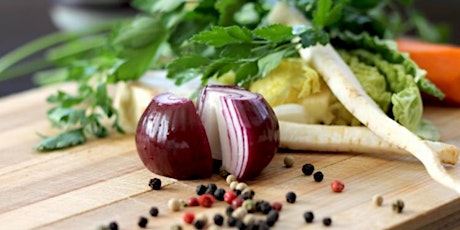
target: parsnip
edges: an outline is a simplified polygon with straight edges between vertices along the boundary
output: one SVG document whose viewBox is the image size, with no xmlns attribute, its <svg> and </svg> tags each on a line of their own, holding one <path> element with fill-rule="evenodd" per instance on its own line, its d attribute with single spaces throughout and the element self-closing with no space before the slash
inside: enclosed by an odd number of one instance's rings
<svg viewBox="0 0 460 230">
<path fill-rule="evenodd" d="M 280 127 L 280 147 L 295 150 L 334 152 L 347 152 L 368 153 L 389 154 L 412 155 L 405 150 L 387 142 L 372 132 L 367 127 L 361 126 L 351 126 L 329 125 L 309 124 L 284 121 L 279 121 Z M 456 146 L 445 143 L 424 140 L 423 142 L 436 152 L 442 163 L 455 165 L 458 161 L 459 154 L 459 150 Z"/>
<path fill-rule="evenodd" d="M 311 58 L 311 62 L 313 66 L 323 78 L 326 83 L 338 99 L 354 116 L 374 133 L 390 144 L 394 145 L 411 153 L 422 162 L 430 176 L 435 180 L 441 184 L 460 193 L 460 182 L 449 175 L 441 163 L 438 154 L 416 135 L 387 116 L 365 92 L 350 69 L 330 44 L 323 46 L 319 45 L 306 49 L 300 49 L 300 53 L 302 57 L 307 59 Z M 311 57 L 307 56 L 309 49 L 311 49 Z"/>
</svg>

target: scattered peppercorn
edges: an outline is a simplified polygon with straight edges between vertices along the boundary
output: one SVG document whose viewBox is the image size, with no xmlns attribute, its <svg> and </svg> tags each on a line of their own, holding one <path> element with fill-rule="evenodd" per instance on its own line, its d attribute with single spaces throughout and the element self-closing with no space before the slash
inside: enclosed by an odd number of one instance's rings
<svg viewBox="0 0 460 230">
<path fill-rule="evenodd" d="M 200 206 L 208 208 L 211 207 L 214 202 L 214 197 L 212 195 L 208 194 L 204 194 L 202 195 L 198 198 L 198 202 Z"/>
<path fill-rule="evenodd" d="M 255 204 L 253 200 L 251 199 L 247 199 L 246 201 L 245 199 L 241 206 L 246 209 L 248 213 L 253 213 L 255 210 Z"/>
<path fill-rule="evenodd" d="M 182 230 L 182 226 L 178 224 L 174 224 L 176 225 L 172 225 L 170 228 L 170 230 Z"/>
<path fill-rule="evenodd" d="M 396 200 L 394 203 L 393 201 L 392 207 L 393 211 L 397 213 L 401 213 L 403 211 L 404 207 L 404 202 L 401 200 L 400 199 Z"/>
<path fill-rule="evenodd" d="M 226 181 L 229 186 L 230 184 L 231 183 L 235 181 L 237 181 L 237 180 L 236 176 L 235 176 L 231 174 L 230 174 L 226 177 Z"/>
<path fill-rule="evenodd" d="M 274 202 L 271 204 L 272 208 L 273 209 L 279 212 L 282 210 L 282 204 L 279 202 Z"/>
<path fill-rule="evenodd" d="M 233 214 L 234 208 L 230 205 L 228 206 L 227 207 L 225 212 L 227 216 L 231 216 L 232 212 Z"/>
<path fill-rule="evenodd" d="M 379 206 L 381 206 L 383 203 L 383 197 L 379 195 L 374 195 L 372 199 L 372 200 L 374 204 L 374 205 Z"/>
<path fill-rule="evenodd" d="M 197 186 L 196 189 L 196 194 L 198 195 L 202 195 L 206 192 L 207 188 L 205 185 L 201 184 Z"/>
<path fill-rule="evenodd" d="M 303 216 L 306 223 L 312 223 L 314 218 L 314 216 L 313 212 L 309 211 L 306 211 Z"/>
<path fill-rule="evenodd" d="M 248 187 L 248 186 L 247 184 L 243 182 L 239 182 L 236 186 L 235 189 L 238 190 L 242 191 Z"/>
<path fill-rule="evenodd" d="M 171 198 L 168 202 L 168 205 L 169 209 L 175 212 L 180 210 L 181 208 L 181 204 L 179 200 L 175 198 Z"/>
<path fill-rule="evenodd" d="M 229 174 L 230 176 L 230 173 L 224 169 L 220 169 L 219 174 L 221 177 L 221 178 L 225 179 Z"/>
<path fill-rule="evenodd" d="M 338 180 L 334 180 L 331 184 L 331 190 L 334 192 L 338 193 L 342 192 L 345 187 L 345 185 L 342 181 Z"/>
<path fill-rule="evenodd" d="M 214 222 L 214 224 L 218 226 L 222 226 L 224 221 L 224 217 L 220 214 L 215 214 L 213 218 Z"/>
<path fill-rule="evenodd" d="M 237 220 L 236 223 L 236 227 L 240 230 L 246 230 L 247 226 L 246 225 L 243 221 L 239 220 Z"/>
<path fill-rule="evenodd" d="M 113 221 L 109 223 L 108 228 L 110 230 L 118 230 L 119 228 L 117 222 Z"/>
<path fill-rule="evenodd" d="M 150 179 L 149 183 L 149 187 L 153 190 L 160 190 L 161 188 L 161 180 L 158 178 L 153 178 L 151 179 Z"/>
<path fill-rule="evenodd" d="M 279 217 L 279 212 L 275 210 L 272 209 L 267 215 L 266 220 L 267 224 L 270 226 L 272 226 L 278 221 Z"/>
<path fill-rule="evenodd" d="M 209 183 L 207 187 L 207 191 L 209 191 L 205 193 L 212 194 L 213 194 L 218 187 L 217 186 L 215 183 Z"/>
<path fill-rule="evenodd" d="M 270 227 L 265 220 L 259 220 L 258 224 L 257 222 L 258 228 L 258 230 L 269 230 L 270 228 Z"/>
<path fill-rule="evenodd" d="M 327 217 L 326 217 L 324 218 L 323 219 L 323 225 L 328 226 L 329 226 L 333 223 L 332 222 L 331 218 Z"/>
<path fill-rule="evenodd" d="M 286 156 L 284 159 L 284 164 L 286 168 L 291 168 L 294 164 L 294 158 L 291 156 Z"/>
<path fill-rule="evenodd" d="M 236 224 L 238 220 L 234 217 L 233 216 L 229 216 L 227 219 L 227 223 L 229 227 L 234 227 Z"/>
<path fill-rule="evenodd" d="M 158 216 L 159 212 L 158 208 L 154 206 L 150 208 L 149 212 L 152 217 L 154 217 Z"/>
<path fill-rule="evenodd" d="M 247 210 L 241 207 L 240 207 L 236 209 L 235 209 L 232 214 L 232 216 L 239 220 L 242 220 L 247 213 Z"/>
<path fill-rule="evenodd" d="M 207 215 L 203 213 L 199 213 L 195 218 L 196 221 L 200 220 L 198 221 L 201 221 L 205 226 L 208 222 L 208 218 Z"/>
<path fill-rule="evenodd" d="M 261 202 L 259 208 L 262 213 L 264 214 L 268 214 L 272 209 L 271 205 L 270 203 L 266 201 L 262 201 L 262 204 Z M 256 207 L 257 209 L 257 206 Z"/>
<path fill-rule="evenodd" d="M 198 220 L 194 222 L 194 227 L 197 229 L 203 229 L 205 225 L 205 224 L 202 220 Z"/>
<path fill-rule="evenodd" d="M 236 190 L 236 186 L 240 183 L 239 182 L 235 180 L 235 181 L 230 182 L 229 186 L 231 190 Z"/>
<path fill-rule="evenodd" d="M 293 192 L 288 192 L 286 195 L 286 201 L 289 203 L 295 203 L 296 201 L 296 194 Z"/>
<path fill-rule="evenodd" d="M 237 197 L 237 195 L 234 191 L 230 190 L 227 190 L 224 195 L 224 201 L 229 204 L 232 204 L 233 200 Z"/>
<path fill-rule="evenodd" d="M 320 171 L 318 171 L 313 174 L 314 178 L 315 181 L 317 182 L 321 182 L 323 180 L 324 176 L 322 172 Z"/>
<path fill-rule="evenodd" d="M 234 200 L 233 198 L 232 205 L 234 209 L 241 207 L 244 201 L 241 197 L 236 197 Z"/>
<path fill-rule="evenodd" d="M 192 224 L 195 218 L 195 217 L 194 213 L 190 212 L 184 212 L 182 216 L 183 221 L 188 224 Z"/>
<path fill-rule="evenodd" d="M 302 166 L 302 170 L 303 174 L 307 176 L 312 175 L 313 172 L 315 168 L 312 164 L 308 163 L 307 163 Z"/>
<path fill-rule="evenodd" d="M 199 205 L 198 198 L 196 197 L 190 197 L 187 202 L 187 206 L 194 207 Z"/>
<path fill-rule="evenodd" d="M 224 201 L 224 195 L 226 191 L 224 190 L 226 189 L 220 188 L 219 188 L 215 190 L 214 194 L 213 194 L 216 199 L 220 201 Z"/>
<path fill-rule="evenodd" d="M 145 217 L 141 216 L 139 219 L 138 224 L 139 227 L 144 228 L 146 227 L 148 223 L 148 219 Z"/>
</svg>

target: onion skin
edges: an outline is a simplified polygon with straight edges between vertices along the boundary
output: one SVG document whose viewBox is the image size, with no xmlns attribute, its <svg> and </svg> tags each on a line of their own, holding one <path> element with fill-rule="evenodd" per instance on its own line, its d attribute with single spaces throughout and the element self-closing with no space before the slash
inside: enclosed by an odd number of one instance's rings
<svg viewBox="0 0 460 230">
<path fill-rule="evenodd" d="M 138 123 L 135 139 L 138 154 L 147 169 L 157 174 L 178 179 L 194 179 L 210 177 L 212 174 L 212 156 L 205 130 L 197 113 L 193 102 L 184 98 L 177 97 L 170 93 L 163 93 L 154 97 L 142 115 Z"/>
</svg>

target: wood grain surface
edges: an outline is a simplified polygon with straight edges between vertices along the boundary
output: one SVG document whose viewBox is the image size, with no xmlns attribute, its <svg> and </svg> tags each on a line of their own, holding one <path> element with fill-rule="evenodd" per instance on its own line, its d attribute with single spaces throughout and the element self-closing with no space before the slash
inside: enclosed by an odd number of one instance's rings
<svg viewBox="0 0 460 230">
<path fill-rule="evenodd" d="M 146 216 L 149 221 L 146 229 L 167 229 L 174 224 L 182 224 L 185 230 L 194 228 L 181 223 L 182 212 L 206 213 L 211 219 L 214 213 L 224 213 L 226 205 L 223 201 L 215 203 L 212 208 L 186 207 L 179 212 L 173 212 L 168 209 L 167 202 L 170 198 L 187 199 L 195 194 L 195 186 L 215 182 L 219 187 L 228 188 L 224 180 L 217 175 L 205 180 L 180 181 L 155 175 L 146 170 L 137 155 L 132 135 L 114 134 L 105 139 L 91 139 L 85 145 L 49 153 L 37 153 L 32 149 L 40 139 L 39 133 L 46 135 L 56 132 L 46 119 L 45 114 L 48 107 L 44 99 L 56 88 L 42 88 L 2 98 L 0 104 L 0 229 L 96 229 L 115 220 L 121 229 L 139 229 L 137 223 L 140 216 Z M 333 220 L 330 229 L 442 229 L 457 228 L 460 220 L 460 199 L 458 194 L 440 185 L 431 179 L 422 165 L 413 157 L 374 154 L 294 152 L 281 149 L 270 165 L 254 180 L 246 181 L 256 192 L 255 198 L 270 201 L 280 201 L 283 205 L 279 220 L 272 229 L 323 229 L 322 218 L 329 217 Z M 425 116 L 441 129 L 443 141 L 460 146 L 460 108 L 430 106 L 425 111 Z M 301 167 L 304 163 L 311 163 L 326 176 L 322 182 L 315 182 L 312 176 L 302 176 Z M 342 180 L 347 184 L 343 193 L 332 193 L 329 185 L 334 178 Z M 405 201 L 405 209 L 400 215 L 392 212 L 391 203 L 397 199 Z M 150 189 L 147 182 L 154 177 L 162 178 L 162 190 L 155 191 Z M 309 225 L 305 223 L 301 215 L 310 209 L 315 215 L 315 221 Z M 284 196 L 289 190 L 297 193 L 297 202 L 293 204 L 286 203 Z M 283 157 L 290 155 L 296 159 L 293 168 L 284 168 Z M 380 207 L 374 206 L 370 199 L 377 194 L 384 196 L 384 204 Z M 460 179 L 460 166 L 445 166 L 451 174 Z M 160 213 L 158 217 L 150 217 L 148 212 L 151 206 L 158 206 Z"/>
</svg>

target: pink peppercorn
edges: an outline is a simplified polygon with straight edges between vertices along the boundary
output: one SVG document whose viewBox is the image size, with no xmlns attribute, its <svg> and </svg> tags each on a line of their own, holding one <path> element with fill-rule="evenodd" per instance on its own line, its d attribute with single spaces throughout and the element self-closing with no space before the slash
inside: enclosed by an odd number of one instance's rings
<svg viewBox="0 0 460 230">
<path fill-rule="evenodd" d="M 334 180 L 331 184 L 331 190 L 334 192 L 338 193 L 342 192 L 345 187 L 345 185 L 342 181 L 338 180 Z"/>
<path fill-rule="evenodd" d="M 213 196 L 209 194 L 205 194 L 201 195 L 198 199 L 198 203 L 200 204 L 200 206 L 208 208 L 211 207 L 215 200 Z"/>
<path fill-rule="evenodd" d="M 277 211 L 280 212 L 282 208 L 282 204 L 279 202 L 273 202 L 271 206 L 273 207 L 271 208 Z"/>
<path fill-rule="evenodd" d="M 237 195 L 234 191 L 230 190 L 227 190 L 224 195 L 224 201 L 229 204 L 232 204 L 233 200 L 237 197 Z"/>
<path fill-rule="evenodd" d="M 192 224 L 195 218 L 195 217 L 194 213 L 190 212 L 184 212 L 182 216 L 183 221 L 188 224 Z"/>
</svg>

